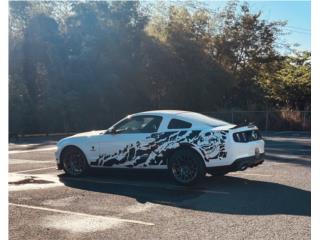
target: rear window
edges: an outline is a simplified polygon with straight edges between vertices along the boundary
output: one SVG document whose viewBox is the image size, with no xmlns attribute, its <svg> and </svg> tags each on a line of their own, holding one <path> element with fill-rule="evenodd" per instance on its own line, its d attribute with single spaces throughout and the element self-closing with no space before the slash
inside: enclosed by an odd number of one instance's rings
<svg viewBox="0 0 320 240">
<path fill-rule="evenodd" d="M 178 129 L 187 128 L 191 128 L 192 124 L 188 122 L 181 120 L 176 119 L 172 119 L 169 123 L 168 125 L 168 129 Z"/>
</svg>

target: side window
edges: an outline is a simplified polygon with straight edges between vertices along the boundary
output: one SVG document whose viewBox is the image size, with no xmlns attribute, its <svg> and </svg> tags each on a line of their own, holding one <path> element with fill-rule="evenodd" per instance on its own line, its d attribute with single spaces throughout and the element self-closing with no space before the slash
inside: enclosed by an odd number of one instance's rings
<svg viewBox="0 0 320 240">
<path fill-rule="evenodd" d="M 129 118 L 128 118 L 121 122 L 113 128 L 116 133 L 150 133 L 157 132 L 162 120 L 162 117 L 158 116 L 137 116 Z"/>
<path fill-rule="evenodd" d="M 188 122 L 181 120 L 176 119 L 172 119 L 169 123 L 168 125 L 168 129 L 178 129 L 187 128 L 191 128 L 192 124 Z"/>
</svg>

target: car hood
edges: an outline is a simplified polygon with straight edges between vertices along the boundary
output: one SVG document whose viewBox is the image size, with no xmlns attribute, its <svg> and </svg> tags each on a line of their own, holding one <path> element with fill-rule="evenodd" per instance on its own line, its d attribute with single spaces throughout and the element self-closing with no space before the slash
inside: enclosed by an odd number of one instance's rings
<svg viewBox="0 0 320 240">
<path fill-rule="evenodd" d="M 76 134 L 69 137 L 69 138 L 76 137 L 89 137 L 103 134 L 106 130 L 93 130 L 95 131 L 90 131 Z"/>
<path fill-rule="evenodd" d="M 58 141 L 57 145 L 59 146 L 63 146 L 65 144 L 70 143 L 74 143 L 80 141 L 85 141 L 85 139 L 99 135 L 104 133 L 107 130 L 94 130 L 96 131 L 91 131 L 80 133 L 64 138 L 59 141 Z"/>
</svg>

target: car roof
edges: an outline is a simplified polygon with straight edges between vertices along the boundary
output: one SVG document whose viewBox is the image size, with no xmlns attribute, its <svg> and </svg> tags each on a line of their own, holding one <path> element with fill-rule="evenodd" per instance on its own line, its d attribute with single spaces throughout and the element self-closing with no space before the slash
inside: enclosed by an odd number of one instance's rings
<svg viewBox="0 0 320 240">
<path fill-rule="evenodd" d="M 216 127 L 230 124 L 230 123 L 217 119 L 198 113 L 189 111 L 177 110 L 156 110 L 152 111 L 147 111 L 134 114 L 130 116 L 149 115 L 165 116 L 171 118 L 176 118 L 182 120 L 188 121 L 194 124 L 199 125 L 207 125 Z"/>
<path fill-rule="evenodd" d="M 138 113 L 132 114 L 132 116 L 141 115 L 155 114 L 158 115 L 176 115 L 180 113 L 186 112 L 188 111 L 178 110 L 153 110 L 151 111 L 146 111 Z"/>
</svg>

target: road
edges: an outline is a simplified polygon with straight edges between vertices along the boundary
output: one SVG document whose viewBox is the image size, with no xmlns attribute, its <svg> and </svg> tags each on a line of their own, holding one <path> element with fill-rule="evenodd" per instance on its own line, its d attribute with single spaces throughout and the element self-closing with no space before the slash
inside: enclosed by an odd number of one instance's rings
<svg viewBox="0 0 320 240">
<path fill-rule="evenodd" d="M 65 176 L 62 171 L 55 170 L 54 152 L 56 139 L 36 138 L 9 144 L 9 239 L 78 239 L 227 239 L 310 239 L 311 209 L 311 148 L 310 133 L 270 133 L 264 135 L 266 142 L 266 159 L 263 165 L 240 172 L 231 173 L 221 177 L 214 177 L 207 175 L 205 180 L 199 185 L 191 187 L 183 187 L 175 185 L 164 172 L 110 171 L 101 171 L 84 178 L 72 178 Z"/>
</svg>

